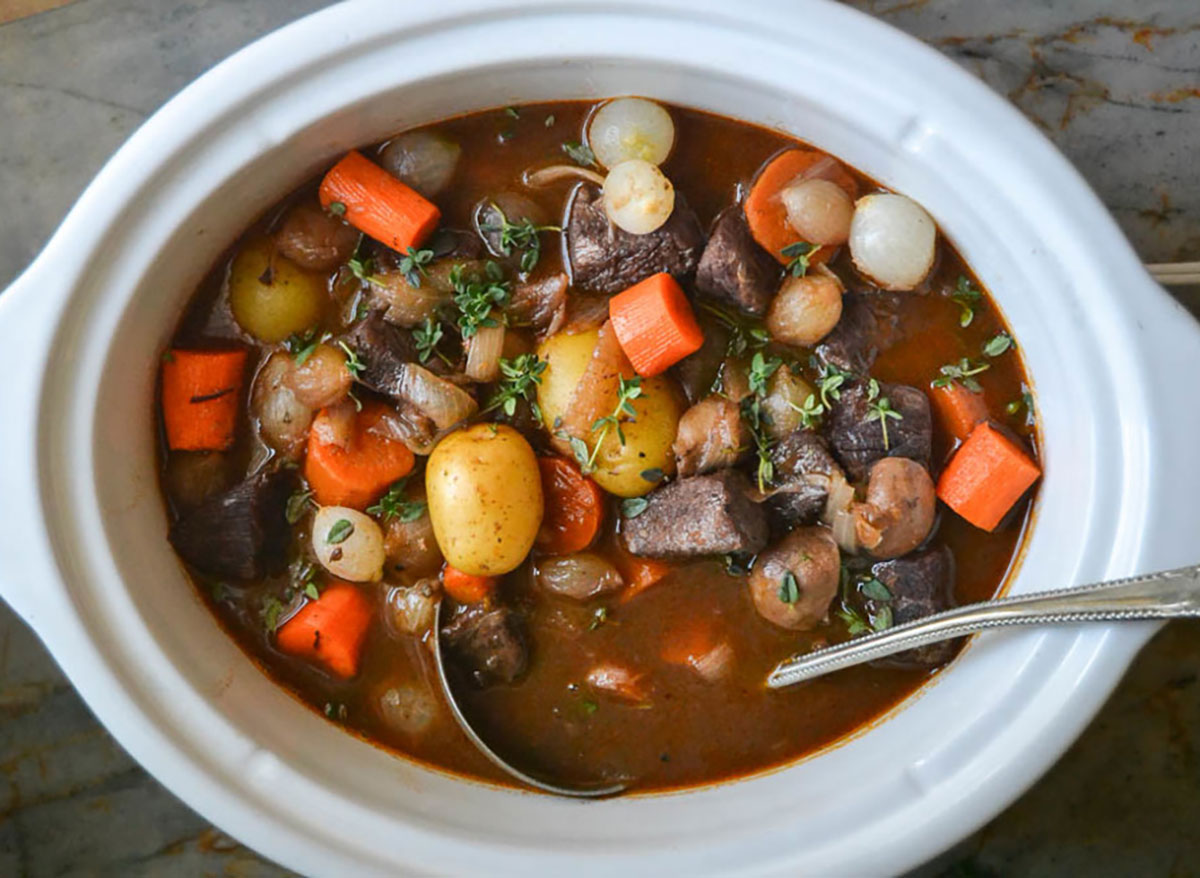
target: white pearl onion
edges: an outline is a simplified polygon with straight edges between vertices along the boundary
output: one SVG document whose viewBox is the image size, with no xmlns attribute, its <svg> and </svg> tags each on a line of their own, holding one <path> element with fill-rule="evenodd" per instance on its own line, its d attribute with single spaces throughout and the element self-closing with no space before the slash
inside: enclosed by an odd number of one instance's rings
<svg viewBox="0 0 1200 878">
<path fill-rule="evenodd" d="M 824 179 L 806 179 L 788 186 L 782 191 L 780 196 L 787 213 L 788 224 L 807 242 L 827 246 L 840 246 L 848 239 L 855 204 L 844 189 L 832 181 Z"/>
<path fill-rule="evenodd" d="M 675 195 L 672 184 L 655 165 L 640 159 L 633 159 L 621 163 L 612 168 L 605 180 L 603 191 L 604 205 L 607 216 L 617 227 L 632 234 L 645 234 L 655 231 L 665 223 L 673 211 Z"/>
<path fill-rule="evenodd" d="M 857 202 L 850 230 L 849 245 L 851 256 L 857 269 L 886 290 L 911 290 L 925 278 L 934 263 L 937 230 L 934 221 L 922 207 L 905 196 L 884 193 L 865 196 Z"/>
<path fill-rule="evenodd" d="M 673 145 L 675 134 L 673 122 L 668 111 L 658 104 L 642 98 L 618 98 L 603 105 L 593 115 L 588 128 L 588 142 L 600 163 L 608 169 L 630 159 L 639 159 L 658 165 L 666 159 Z"/>
<path fill-rule="evenodd" d="M 333 576 L 352 582 L 368 582 L 381 580 L 385 558 L 385 551 L 382 531 L 374 520 L 360 511 L 348 507 L 330 506 L 321 508 L 315 513 L 312 529 L 312 548 L 320 564 Z"/>
</svg>

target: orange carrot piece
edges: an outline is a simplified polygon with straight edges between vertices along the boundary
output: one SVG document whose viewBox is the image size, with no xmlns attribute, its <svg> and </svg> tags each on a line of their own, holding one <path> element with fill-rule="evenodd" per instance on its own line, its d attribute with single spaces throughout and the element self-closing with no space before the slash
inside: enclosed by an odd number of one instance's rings
<svg viewBox="0 0 1200 878">
<path fill-rule="evenodd" d="M 371 602 L 358 587 L 342 582 L 338 582 L 325 588 L 318 600 L 309 602 L 276 631 L 276 645 L 282 652 L 319 663 L 336 676 L 346 679 L 352 678 L 358 673 L 362 652 L 372 615 Z"/>
<path fill-rule="evenodd" d="M 318 437 L 321 431 L 317 422 L 330 416 L 324 408 L 318 413 L 309 436 L 304 473 L 318 503 L 324 506 L 346 506 L 362 510 L 379 498 L 391 484 L 411 471 L 415 462 L 413 453 L 400 441 L 370 431 L 387 412 L 387 406 L 381 403 L 367 403 L 356 416 L 349 447 L 345 448 L 333 443 L 322 443 Z"/>
<path fill-rule="evenodd" d="M 562 457 L 540 457 L 538 461 L 543 489 L 545 513 L 536 541 L 538 548 L 547 553 L 561 555 L 581 551 L 593 542 L 603 520 L 603 493 L 593 480 L 584 476 L 576 464 Z"/>
<path fill-rule="evenodd" d="M 787 221 L 787 212 L 780 196 L 784 189 L 818 162 L 829 158 L 822 152 L 806 149 L 790 149 L 774 157 L 762 170 L 751 186 L 744 205 L 744 210 L 753 238 L 766 250 L 785 266 L 791 260 L 781 252 L 786 248 L 803 240 Z M 827 178 L 845 190 L 852 199 L 857 198 L 857 182 L 839 162 L 834 167 L 818 175 Z M 836 248 L 822 247 L 809 257 L 810 266 L 820 264 L 828 260 Z"/>
<path fill-rule="evenodd" d="M 930 395 L 941 420 L 946 430 L 959 440 L 965 440 L 978 423 L 988 420 L 989 414 L 982 394 L 973 391 L 954 380 L 944 386 L 931 388 Z"/>
<path fill-rule="evenodd" d="M 320 186 L 319 197 L 322 207 L 328 210 L 332 204 L 341 204 L 345 220 L 365 234 L 402 254 L 410 247 L 418 247 L 433 232 L 441 218 L 440 210 L 417 192 L 353 149 L 327 173 Z"/>
<path fill-rule="evenodd" d="M 442 573 L 443 586 L 447 594 L 456 601 L 460 603 L 476 603 L 482 601 L 494 591 L 498 583 L 498 577 L 479 576 L 467 573 L 460 570 L 447 563 L 444 567 Z"/>
<path fill-rule="evenodd" d="M 245 350 L 197 351 L 174 349 L 168 354 L 162 366 L 162 412 L 168 445 L 171 450 L 196 451 L 228 450 L 234 442 L 240 396 L 247 355 Z"/>
<path fill-rule="evenodd" d="M 670 274 L 662 272 L 645 279 L 612 298 L 609 305 L 612 327 L 626 355 L 638 374 L 647 377 L 659 374 L 701 347 L 704 337 L 683 290 Z"/>
<path fill-rule="evenodd" d="M 620 593 L 619 602 L 624 603 L 661 581 L 674 570 L 674 565 L 660 560 L 628 555 L 618 560 L 618 565 L 624 579 L 626 588 Z"/>
<path fill-rule="evenodd" d="M 959 515 L 977 527 L 989 531 L 994 530 L 1015 503 L 1040 476 L 1040 469 L 1015 442 L 986 421 L 977 425 L 952 458 L 938 481 L 937 496 Z"/>
</svg>

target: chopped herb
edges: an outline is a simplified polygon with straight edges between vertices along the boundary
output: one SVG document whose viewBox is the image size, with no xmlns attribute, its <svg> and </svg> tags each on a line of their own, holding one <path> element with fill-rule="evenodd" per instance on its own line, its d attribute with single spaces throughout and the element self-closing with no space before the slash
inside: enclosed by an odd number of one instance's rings
<svg viewBox="0 0 1200 878">
<path fill-rule="evenodd" d="M 594 470 L 596 457 L 603 442 L 611 429 L 615 428 L 620 444 L 625 446 L 626 438 L 621 425 L 625 421 L 633 421 L 637 415 L 631 401 L 642 396 L 641 378 L 636 376 L 630 379 L 618 378 L 618 398 L 612 413 L 596 420 L 591 427 L 591 431 L 599 433 L 590 454 L 586 455 L 586 460 L 582 465 L 584 474 L 588 474 Z M 575 444 L 576 440 L 572 439 L 570 443 L 575 456 L 579 458 L 579 452 Z M 586 453 L 587 448 L 586 443 L 579 442 Z"/>
<path fill-rule="evenodd" d="M 318 330 L 314 327 L 309 329 L 302 333 L 294 333 L 287 338 L 285 342 L 286 349 L 292 355 L 297 366 L 302 366 L 313 353 L 319 344 L 328 337 L 319 334 Z"/>
<path fill-rule="evenodd" d="M 892 608 L 886 605 L 879 608 L 870 615 L 870 625 L 876 631 L 884 631 L 893 626 L 894 622 L 894 616 Z"/>
<path fill-rule="evenodd" d="M 599 706 L 597 702 L 589 698 L 581 699 L 580 706 L 584 714 L 589 716 L 593 714 L 597 711 Z"/>
<path fill-rule="evenodd" d="M 645 497 L 625 498 L 621 504 L 622 515 L 627 518 L 634 518 L 641 514 L 648 508 L 649 502 Z"/>
<path fill-rule="evenodd" d="M 409 501 L 405 499 L 406 486 L 409 478 L 405 477 L 393 483 L 374 505 L 367 508 L 366 512 L 379 518 L 385 523 L 393 518 L 397 518 L 403 523 L 409 523 L 420 519 L 426 510 L 427 504 L 423 501 Z"/>
<path fill-rule="evenodd" d="M 338 344 L 347 355 L 346 368 L 353 378 L 357 379 L 366 368 L 366 364 L 359 358 L 358 354 L 343 341 L 339 341 Z"/>
<path fill-rule="evenodd" d="M 304 594 L 310 599 L 314 601 L 318 600 L 320 596 L 320 592 L 318 587 L 314 581 L 308 581 L 303 590 Z"/>
<path fill-rule="evenodd" d="M 753 557 L 745 553 L 737 552 L 725 554 L 722 558 L 724 567 L 727 574 L 731 576 L 744 576 L 749 573 Z"/>
<path fill-rule="evenodd" d="M 455 292 L 454 302 L 460 312 L 457 323 L 464 340 L 473 337 L 480 328 L 500 326 L 500 321 L 492 316 L 493 308 L 501 308 L 509 302 L 510 286 L 503 278 L 503 270 L 497 263 L 488 261 L 485 266 L 484 278 L 477 280 L 469 280 L 463 277 L 463 264 L 454 265 L 448 278 Z"/>
<path fill-rule="evenodd" d="M 842 370 L 830 362 L 821 366 L 821 372 L 818 382 L 818 389 L 821 403 L 826 411 L 831 407 L 830 400 L 840 401 L 840 391 L 847 380 L 853 377 L 851 372 Z"/>
<path fill-rule="evenodd" d="M 505 114 L 514 119 L 520 119 L 520 112 L 515 106 L 509 106 L 504 109 Z"/>
<path fill-rule="evenodd" d="M 767 360 L 761 352 L 755 352 L 748 375 L 748 385 L 751 393 L 741 401 L 740 413 L 750 432 L 753 439 L 758 460 L 757 469 L 757 482 L 760 492 L 765 491 L 767 483 L 772 481 L 774 473 L 773 464 L 770 457 L 771 442 L 767 429 L 771 421 L 769 414 L 763 410 L 762 406 L 767 390 L 767 382 L 783 363 L 777 356 Z"/>
<path fill-rule="evenodd" d="M 729 338 L 726 345 L 726 355 L 732 357 L 739 357 L 748 351 L 762 349 L 770 340 L 769 333 L 761 323 L 738 313 L 706 301 L 699 301 L 700 308 L 714 317 L 729 330 Z"/>
<path fill-rule="evenodd" d="M 889 398 L 880 396 L 878 382 L 874 379 L 870 379 L 868 387 L 868 421 L 879 421 L 881 426 L 884 450 L 888 450 L 890 446 L 887 425 L 887 419 L 902 420 L 904 415 L 892 408 Z"/>
<path fill-rule="evenodd" d="M 848 633 L 852 636 L 870 632 L 871 627 L 863 617 L 856 610 L 851 607 L 844 607 L 843 609 L 836 612 L 835 615 L 846 624 Z"/>
<path fill-rule="evenodd" d="M 561 431 L 555 433 L 556 437 L 568 443 L 573 456 L 585 474 L 590 472 L 589 465 L 590 453 L 587 444 L 581 439 L 577 437 L 568 435 L 565 431 Z"/>
<path fill-rule="evenodd" d="M 820 245 L 802 241 L 786 246 L 781 250 L 781 254 L 789 260 L 785 269 L 794 277 L 802 277 L 806 275 L 810 267 L 810 260 L 820 249 Z"/>
<path fill-rule="evenodd" d="M 444 336 L 444 331 L 440 321 L 435 320 L 433 316 L 427 314 L 422 325 L 414 328 L 411 333 L 418 354 L 418 358 L 421 363 L 426 363 L 432 355 L 436 354 L 449 365 L 450 361 L 436 348 Z"/>
<path fill-rule="evenodd" d="M 973 287 L 969 279 L 964 275 L 960 275 L 957 280 L 955 289 L 949 297 L 958 304 L 961 310 L 959 323 L 962 328 L 970 327 L 975 315 L 975 307 L 982 299 L 982 292 Z"/>
<path fill-rule="evenodd" d="M 892 593 L 885 584 L 875 577 L 870 577 L 860 582 L 859 587 L 863 595 L 871 599 L 884 602 L 890 602 L 893 598 Z"/>
<path fill-rule="evenodd" d="M 655 484 L 662 481 L 664 477 L 664 471 L 660 468 L 650 468 L 640 472 L 640 477 L 645 481 Z"/>
<path fill-rule="evenodd" d="M 300 490 L 293 493 L 288 499 L 285 509 L 285 518 L 289 524 L 296 524 L 303 516 L 307 510 L 309 503 L 313 496 L 313 491 Z"/>
<path fill-rule="evenodd" d="M 514 416 L 518 401 L 523 399 L 529 402 L 534 415 L 541 422 L 542 414 L 535 397 L 536 387 L 542 383 L 542 375 L 548 363 L 539 360 L 536 354 L 528 353 L 512 358 L 500 358 L 499 364 L 501 379 L 497 388 L 484 410 L 486 412 L 500 408 L 509 417 Z"/>
<path fill-rule="evenodd" d="M 800 592 L 797 580 L 793 572 L 788 569 L 783 576 L 777 594 L 780 601 L 789 605 L 793 605 L 797 603 L 800 597 Z"/>
<path fill-rule="evenodd" d="M 406 249 L 406 254 L 400 260 L 397 267 L 404 276 L 409 285 L 413 287 L 420 287 L 422 277 L 427 276 L 426 266 L 434 259 L 434 251 L 430 249 L 424 249 L 418 250 L 411 246 Z"/>
<path fill-rule="evenodd" d="M 362 239 L 360 237 L 360 243 L 353 256 L 347 261 L 346 266 L 356 278 L 363 282 L 376 285 L 386 285 L 386 280 L 375 273 L 375 264 L 372 258 L 362 258 L 360 255 Z"/>
<path fill-rule="evenodd" d="M 326 536 L 325 542 L 330 545 L 334 545 L 342 543 L 354 533 L 354 526 L 348 519 L 338 519 L 331 527 Z"/>
<path fill-rule="evenodd" d="M 815 395 L 809 394 L 802 405 L 798 406 L 788 400 L 788 405 L 801 416 L 801 426 L 805 429 L 815 429 L 819 424 L 826 410 L 825 406 L 816 400 Z"/>
<path fill-rule="evenodd" d="M 943 365 L 939 370 L 942 377 L 935 379 L 932 383 L 935 388 L 945 387 L 957 380 L 966 388 L 976 393 L 982 392 L 982 387 L 974 377 L 972 377 L 990 369 L 990 364 L 983 362 L 973 362 L 964 357 L 954 364 Z"/>
<path fill-rule="evenodd" d="M 555 114 L 549 114 L 545 119 L 544 124 L 546 128 L 552 127 L 555 123 Z"/>
<path fill-rule="evenodd" d="M 983 353 L 990 358 L 994 358 L 998 357 L 1014 347 L 1014 341 L 1008 333 L 1001 331 L 987 341 L 983 347 Z"/>
<path fill-rule="evenodd" d="M 595 611 L 587 630 L 595 630 L 605 624 L 608 618 L 608 611 L 606 606 L 600 606 Z"/>
<path fill-rule="evenodd" d="M 340 217 L 345 215 L 347 209 L 345 204 L 340 201 L 333 201 L 328 205 L 327 209 L 330 214 Z"/>
<path fill-rule="evenodd" d="M 1006 405 L 1006 412 L 1010 415 L 1015 415 L 1021 411 L 1023 406 L 1031 416 L 1033 412 L 1033 396 L 1028 392 L 1023 392 L 1020 398 L 1012 401 Z"/>
<path fill-rule="evenodd" d="M 769 360 L 765 358 L 761 352 L 756 352 L 752 358 L 751 365 L 747 378 L 750 392 L 759 395 L 765 395 L 767 391 L 767 382 L 782 364 L 782 359 L 778 357 L 773 357 Z"/>
<path fill-rule="evenodd" d="M 263 601 L 262 608 L 263 623 L 266 630 L 269 634 L 275 633 L 278 627 L 280 617 L 285 608 L 282 602 L 273 596 L 269 596 Z"/>
<path fill-rule="evenodd" d="M 597 167 L 596 157 L 591 148 L 584 144 L 573 141 L 569 141 L 562 144 L 562 149 L 573 161 L 582 166 L 587 167 Z"/>
<path fill-rule="evenodd" d="M 489 205 L 499 217 L 499 224 L 484 224 L 480 227 L 483 232 L 499 234 L 498 248 L 503 255 L 511 256 L 514 249 L 523 251 L 520 261 L 521 271 L 527 273 L 533 270 L 540 258 L 541 244 L 540 233 L 546 231 L 561 232 L 561 227 L 552 225 L 536 225 L 527 217 L 515 222 L 510 221 L 499 205 L 493 202 Z"/>
</svg>

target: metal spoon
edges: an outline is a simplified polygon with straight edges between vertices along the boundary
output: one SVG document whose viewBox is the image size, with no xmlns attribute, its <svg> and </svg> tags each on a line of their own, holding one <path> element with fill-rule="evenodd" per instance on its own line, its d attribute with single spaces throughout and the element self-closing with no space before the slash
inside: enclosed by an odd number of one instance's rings
<svg viewBox="0 0 1200 878">
<path fill-rule="evenodd" d="M 461 709 L 446 674 L 442 653 L 440 632 L 443 601 L 439 601 L 435 612 L 433 633 L 433 651 L 438 679 L 445 699 L 456 722 L 467 737 L 488 760 L 511 776 L 524 784 L 540 791 L 571 798 L 594 799 L 614 796 L 625 791 L 627 787 L 625 783 L 565 786 L 537 777 L 511 764 L 493 750 L 480 736 L 472 726 Z"/>
<path fill-rule="evenodd" d="M 767 688 L 780 689 L 852 666 L 893 655 L 898 652 L 992 628 L 1023 625 L 1200 618 L 1200 565 L 1107 582 L 970 604 L 781 662 L 767 677 Z"/>
</svg>

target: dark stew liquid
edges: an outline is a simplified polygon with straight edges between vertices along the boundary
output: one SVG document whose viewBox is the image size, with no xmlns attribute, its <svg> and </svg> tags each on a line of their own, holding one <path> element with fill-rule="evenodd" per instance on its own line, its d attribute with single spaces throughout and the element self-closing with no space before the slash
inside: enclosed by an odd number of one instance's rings
<svg viewBox="0 0 1200 878">
<path fill-rule="evenodd" d="M 461 231 L 464 242 L 416 247 L 417 265 L 351 228 L 312 232 L 329 246 L 310 260 L 327 268 L 298 271 L 318 280 L 321 301 L 285 337 L 231 305 L 231 288 L 250 270 L 260 285 L 287 285 L 288 249 L 278 243 L 296 209 L 318 213 L 318 179 L 300 186 L 239 237 L 194 295 L 165 356 L 164 375 L 190 351 L 247 351 L 232 437 L 218 447 L 190 449 L 163 428 L 163 487 L 175 526 L 172 537 L 206 603 L 247 654 L 304 703 L 374 743 L 443 769 L 505 783 L 505 778 L 473 749 L 441 703 L 429 650 L 428 615 L 408 630 L 397 608 L 414 587 L 417 617 L 441 591 L 440 552 L 429 537 L 421 452 L 388 510 L 375 494 L 364 507 L 389 535 L 402 523 L 426 534 L 418 564 L 389 536 L 382 580 L 354 583 L 370 619 L 348 671 L 319 658 L 320 639 L 291 648 L 283 630 L 340 579 L 321 565 L 311 542 L 316 502 L 304 480 L 312 406 L 296 405 L 298 434 L 264 433 L 265 364 L 274 355 L 284 371 L 322 341 L 336 355 L 370 356 L 355 344 L 355 328 L 387 305 L 373 285 L 407 271 L 433 289 L 439 264 L 496 262 L 509 291 L 571 271 L 566 241 L 572 195 L 591 184 L 570 174 L 539 188 L 522 183 L 528 169 L 591 164 L 585 133 L 592 104 L 560 101 L 477 113 L 427 126 L 451 175 L 429 197 L 441 211 L 439 228 Z M 535 547 L 525 562 L 490 585 L 481 607 L 501 606 L 518 621 L 524 650 L 515 673 L 488 675 L 450 658 L 465 708 L 497 750 L 533 770 L 564 782 L 623 777 L 642 790 L 683 787 L 757 772 L 812 753 L 882 716 L 934 675 L 951 654 L 895 665 L 857 667 L 787 691 L 768 692 L 763 679 L 782 658 L 903 619 L 900 600 L 868 551 L 841 551 L 837 585 L 825 614 L 813 624 L 782 627 L 761 614 L 750 594 L 755 552 L 670 557 L 665 577 L 633 595 L 629 582 L 582 599 L 552 593 L 537 581 L 546 553 Z M 1033 458 L 1036 428 L 1026 375 L 1001 315 L 951 244 L 939 235 L 932 270 L 912 291 L 884 292 L 855 268 L 847 246 L 823 248 L 833 274 L 877 316 L 869 373 L 845 379 L 914 387 L 933 399 L 936 381 L 972 392 L 997 430 Z M 706 231 L 723 210 L 744 200 L 764 165 L 784 149 L 812 149 L 778 132 L 680 107 L 669 107 L 675 142 L 661 169 Z M 752 369 L 756 352 L 768 368 L 789 369 L 812 387 L 832 389 L 808 429 L 825 436 L 839 400 L 817 346 L 790 345 L 765 336 L 761 320 L 726 301 L 698 294 L 691 269 L 677 274 L 704 335 L 727 340 L 713 387 L 729 397 L 732 371 Z M 939 501 L 934 524 L 916 551 L 948 550 L 954 560 L 941 605 L 992 598 L 1016 561 L 1032 492 L 1026 492 L 992 531 L 976 527 Z M 460 307 L 447 295 L 430 321 L 398 328 L 412 340 L 437 327 L 443 336 L 422 366 L 461 387 L 485 410 L 503 384 L 465 381 Z M 630 556 L 622 532 L 636 522 L 638 504 L 600 490 L 603 522 L 588 552 L 626 572 Z M 512 423 L 539 455 L 573 456 L 531 412 L 532 391 L 507 413 L 502 403 L 467 420 Z M 483 252 L 476 210 L 506 192 L 509 223 L 529 216 L 536 229 L 516 234 L 510 255 Z M 203 517 L 212 504 L 265 472 L 287 477 L 287 491 L 253 509 Z M 496 304 L 492 322 L 508 321 L 505 358 L 531 353 L 548 333 L 546 324 L 527 326 Z M 572 283 L 557 333 L 599 326 L 608 315 L 578 304 L 604 300 Z M 962 442 L 941 418 L 935 401 L 927 466 L 934 483 Z M 395 400 L 350 375 L 338 404 L 394 407 Z M 664 373 L 681 410 L 706 393 L 684 374 L 687 360 Z M 732 465 L 749 488 L 770 488 L 775 472 L 762 485 L 753 441 Z M 668 469 L 648 476 L 647 502 L 681 479 Z M 356 213 L 336 200 L 314 222 L 343 223 Z M 230 264 L 254 247 L 266 249 L 261 272 Z M 275 530 L 274 548 L 241 545 L 264 527 Z M 883 191 L 873 180 L 847 167 L 860 195 Z M 770 547 L 779 543 L 795 523 L 770 518 Z M 473 611 L 467 602 L 446 597 L 447 618 Z M 750 333 L 748 345 L 728 341 L 730 322 Z M 219 388 L 185 398 L 185 404 L 210 405 Z M 681 659 L 675 653 L 698 636 L 707 644 Z M 228 559 L 246 550 L 258 559 L 239 568 Z M 796 601 L 784 577 L 777 600 Z M 379 162 L 384 144 L 360 150 Z M 825 528 L 819 515 L 802 526 Z M 894 431 L 903 421 L 879 416 Z"/>
</svg>

